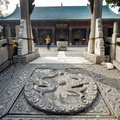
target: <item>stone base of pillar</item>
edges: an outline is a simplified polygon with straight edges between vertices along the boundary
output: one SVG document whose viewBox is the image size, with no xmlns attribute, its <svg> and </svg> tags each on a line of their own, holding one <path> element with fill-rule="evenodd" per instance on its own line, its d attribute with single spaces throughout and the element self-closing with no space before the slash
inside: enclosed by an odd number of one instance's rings
<svg viewBox="0 0 120 120">
<path fill-rule="evenodd" d="M 88 42 L 88 47 L 87 51 L 92 54 L 94 51 L 94 40 L 95 39 L 91 38 L 90 39 Z"/>
<path fill-rule="evenodd" d="M 104 56 L 100 56 L 95 54 L 91 54 L 91 53 L 85 51 L 84 53 L 84 57 L 92 62 L 96 64 L 100 64 L 104 61 L 105 62 L 109 62 L 110 60 L 110 59 L 109 55 Z"/>
<path fill-rule="evenodd" d="M 31 61 L 39 57 L 40 57 L 40 55 L 37 49 L 34 53 L 20 56 L 17 55 L 13 57 L 13 62 L 16 63 L 26 63 Z"/>
<path fill-rule="evenodd" d="M 115 60 L 112 61 L 112 62 L 115 67 L 119 70 L 120 70 L 120 62 L 119 62 Z"/>
</svg>

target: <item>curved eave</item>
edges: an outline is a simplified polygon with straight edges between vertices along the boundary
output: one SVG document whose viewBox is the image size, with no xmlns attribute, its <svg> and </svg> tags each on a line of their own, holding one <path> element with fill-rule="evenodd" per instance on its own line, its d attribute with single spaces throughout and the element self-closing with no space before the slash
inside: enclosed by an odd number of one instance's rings
<svg viewBox="0 0 120 120">
<path fill-rule="evenodd" d="M 108 5 L 104 6 L 102 8 L 102 18 L 105 19 L 120 19 L 120 15 L 115 13 L 110 9 Z"/>
<path fill-rule="evenodd" d="M 31 16 L 31 20 L 40 20 L 38 21 L 47 20 L 89 20 L 91 19 L 91 15 L 87 7 L 88 6 L 66 6 L 60 7 L 60 6 L 58 7 L 35 7 L 35 8 Z M 105 19 L 111 20 L 110 19 L 114 20 L 112 19 L 116 20 L 120 19 L 120 15 L 116 14 L 107 6 L 103 6 L 102 13 L 102 17 L 103 21 Z M 4 20 L 8 21 L 13 20 L 20 20 L 20 8 L 17 6 L 13 13 L 5 17 L 0 17 L 0 20 Z"/>
<path fill-rule="evenodd" d="M 20 20 L 20 7 L 19 9 L 18 5 L 16 5 L 16 9 L 9 15 L 4 17 L 0 17 L 0 20 Z"/>
</svg>

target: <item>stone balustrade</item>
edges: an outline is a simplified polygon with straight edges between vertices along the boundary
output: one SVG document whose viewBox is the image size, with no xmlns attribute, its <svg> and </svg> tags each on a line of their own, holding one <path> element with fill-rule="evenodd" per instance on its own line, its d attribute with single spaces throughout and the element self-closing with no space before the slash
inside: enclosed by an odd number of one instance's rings
<svg viewBox="0 0 120 120">
<path fill-rule="evenodd" d="M 8 47 L 4 44 L 7 44 L 7 40 L 5 39 L 1 40 L 0 41 L 0 65 L 7 61 L 9 56 L 8 49 Z M 3 55 L 3 53 L 4 53 L 4 54 Z"/>
<path fill-rule="evenodd" d="M 1 41 L 0 39 L 0 72 L 4 69 L 9 65 L 10 65 L 10 61 L 7 59 L 9 59 L 9 55 L 8 46 L 5 44 L 7 44 L 7 40 L 6 39 L 2 39 Z"/>
</svg>

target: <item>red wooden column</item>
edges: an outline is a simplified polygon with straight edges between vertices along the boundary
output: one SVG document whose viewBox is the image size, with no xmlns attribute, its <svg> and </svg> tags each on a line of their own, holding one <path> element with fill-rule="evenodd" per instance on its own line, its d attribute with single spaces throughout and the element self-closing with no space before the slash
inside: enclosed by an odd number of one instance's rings
<svg viewBox="0 0 120 120">
<path fill-rule="evenodd" d="M 72 45 L 72 29 L 73 28 L 69 27 L 69 39 L 68 44 L 71 45 Z"/>
<path fill-rule="evenodd" d="M 86 31 L 86 42 L 88 45 L 89 35 L 89 28 L 87 28 Z"/>
<path fill-rule="evenodd" d="M 38 29 L 39 28 L 35 27 L 35 31 L 36 39 L 36 44 L 38 45 L 39 40 L 38 37 Z"/>
<path fill-rule="evenodd" d="M 52 27 L 52 41 L 51 41 L 54 46 L 55 43 L 55 27 Z"/>
</svg>

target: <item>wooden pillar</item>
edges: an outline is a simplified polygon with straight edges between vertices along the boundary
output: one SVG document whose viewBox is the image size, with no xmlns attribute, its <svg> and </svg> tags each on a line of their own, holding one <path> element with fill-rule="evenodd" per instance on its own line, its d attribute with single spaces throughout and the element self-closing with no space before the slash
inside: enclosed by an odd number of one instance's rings
<svg viewBox="0 0 120 120">
<path fill-rule="evenodd" d="M 68 40 L 69 45 L 72 45 L 72 29 L 73 28 L 69 27 L 69 42 Z"/>
<path fill-rule="evenodd" d="M 87 28 L 86 31 L 86 42 L 88 45 L 89 35 L 89 28 Z"/>
<path fill-rule="evenodd" d="M 55 28 L 53 26 L 52 31 L 52 41 L 51 41 L 54 46 L 55 42 Z"/>
<path fill-rule="evenodd" d="M 37 27 L 35 27 L 35 31 L 36 39 L 36 44 L 38 45 L 39 40 L 38 37 L 38 31 Z"/>
</svg>

